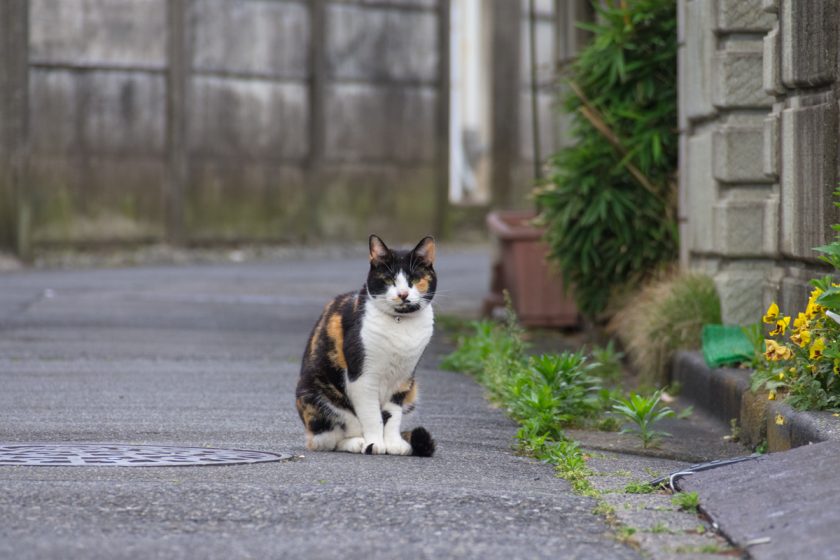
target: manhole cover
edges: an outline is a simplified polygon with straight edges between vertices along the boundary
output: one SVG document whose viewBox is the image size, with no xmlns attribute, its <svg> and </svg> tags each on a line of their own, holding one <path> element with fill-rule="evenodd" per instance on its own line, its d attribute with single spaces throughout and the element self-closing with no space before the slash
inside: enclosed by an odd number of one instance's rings
<svg viewBox="0 0 840 560">
<path fill-rule="evenodd" d="M 0 465 L 53 466 L 110 466 L 133 467 L 219 465 L 247 464 L 276 461 L 288 459 L 290 455 L 267 452 L 229 449 L 167 446 L 159 445 L 143 445 L 88 443 L 0 443 Z"/>
</svg>

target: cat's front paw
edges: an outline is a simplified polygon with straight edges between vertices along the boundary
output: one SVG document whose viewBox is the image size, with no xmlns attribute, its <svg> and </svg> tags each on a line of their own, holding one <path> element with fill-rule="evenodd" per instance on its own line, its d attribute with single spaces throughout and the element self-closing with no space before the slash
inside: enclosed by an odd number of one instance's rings
<svg viewBox="0 0 840 560">
<path fill-rule="evenodd" d="M 410 444 L 400 437 L 400 439 L 386 440 L 385 445 L 387 454 L 394 455 L 410 455 L 412 452 L 412 447 Z"/>
<path fill-rule="evenodd" d="M 336 449 L 339 451 L 343 451 L 351 453 L 363 453 L 365 448 L 365 442 L 364 438 L 360 437 L 352 437 L 343 440 L 338 443 Z"/>
<path fill-rule="evenodd" d="M 382 438 L 372 438 L 370 439 L 366 438 L 364 444 L 364 453 L 370 455 L 377 455 L 386 453 L 386 447 L 384 442 Z"/>
</svg>

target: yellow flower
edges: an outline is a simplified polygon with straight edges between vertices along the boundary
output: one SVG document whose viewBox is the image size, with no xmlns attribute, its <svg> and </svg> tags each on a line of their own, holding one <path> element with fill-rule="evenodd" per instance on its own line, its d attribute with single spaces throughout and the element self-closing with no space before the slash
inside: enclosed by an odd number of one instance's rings
<svg viewBox="0 0 840 560">
<path fill-rule="evenodd" d="M 840 375 L 840 359 L 835 359 L 833 363 L 833 373 L 837 375 Z"/>
<path fill-rule="evenodd" d="M 809 344 L 811 340 L 811 335 L 810 331 L 806 330 L 802 330 L 797 333 L 791 336 L 790 339 L 792 342 L 803 348 Z"/>
<path fill-rule="evenodd" d="M 769 324 L 773 324 L 777 320 L 779 313 L 779 307 L 774 301 L 769 307 L 766 313 L 762 319 L 764 323 Z"/>
<path fill-rule="evenodd" d="M 769 333 L 770 336 L 774 336 L 783 335 L 790 323 L 791 319 L 789 316 L 780 319 L 776 321 L 776 329 L 775 329 Z"/>
<path fill-rule="evenodd" d="M 784 372 L 780 372 L 778 375 L 778 379 L 781 381 L 782 380 L 784 380 L 785 376 Z"/>
<path fill-rule="evenodd" d="M 819 316 L 819 310 L 814 302 L 809 302 L 806 307 L 805 314 L 808 320 L 812 320 Z"/>
<path fill-rule="evenodd" d="M 792 358 L 792 352 L 790 348 L 784 345 L 780 345 L 775 341 L 771 339 L 765 339 L 766 348 L 765 357 L 770 361 L 786 360 Z"/>
<path fill-rule="evenodd" d="M 815 288 L 812 292 L 807 305 L 806 309 L 805 314 L 808 319 L 813 319 L 817 317 L 825 311 L 824 307 L 816 303 L 817 298 L 822 294 L 822 290 Z"/>
<path fill-rule="evenodd" d="M 794 326 L 794 330 L 798 331 L 804 327 L 807 323 L 808 319 L 804 313 L 800 312 L 794 321 L 793 326 Z"/>
<path fill-rule="evenodd" d="M 811 360 L 818 359 L 821 357 L 825 348 L 825 340 L 822 336 L 814 341 L 810 348 L 809 357 Z"/>
<path fill-rule="evenodd" d="M 772 400 L 770 401 L 776 400 L 776 392 L 774 391 L 769 391 L 768 396 L 768 400 Z"/>
<path fill-rule="evenodd" d="M 781 426 L 783 426 L 785 422 L 785 418 L 780 414 L 775 415 L 775 424 Z"/>
</svg>

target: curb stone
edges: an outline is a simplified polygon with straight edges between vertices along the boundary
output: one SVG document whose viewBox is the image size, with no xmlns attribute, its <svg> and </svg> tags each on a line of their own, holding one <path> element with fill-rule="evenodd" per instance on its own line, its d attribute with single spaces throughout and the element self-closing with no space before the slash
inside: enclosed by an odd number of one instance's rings
<svg viewBox="0 0 840 560">
<path fill-rule="evenodd" d="M 840 441 L 840 418 L 829 412 L 799 412 L 782 402 L 767 400 L 767 393 L 753 393 L 750 389 L 749 370 L 728 368 L 710 369 L 699 352 L 680 351 L 674 356 L 671 381 L 677 381 L 683 386 L 682 395 L 724 422 L 737 418 L 741 440 L 745 445 L 754 447 L 766 439 L 769 452 L 783 451 L 804 445 L 826 441 Z M 777 424 L 777 416 L 783 417 L 783 424 Z"/>
</svg>

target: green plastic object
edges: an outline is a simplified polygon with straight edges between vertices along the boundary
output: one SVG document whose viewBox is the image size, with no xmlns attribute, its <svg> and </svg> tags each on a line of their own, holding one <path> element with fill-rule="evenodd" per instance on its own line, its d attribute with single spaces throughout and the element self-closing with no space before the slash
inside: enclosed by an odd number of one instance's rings
<svg viewBox="0 0 840 560">
<path fill-rule="evenodd" d="M 718 367 L 729 364 L 748 362 L 752 359 L 754 350 L 752 344 L 740 326 L 730 325 L 704 325 L 702 332 L 702 348 L 705 360 L 709 367 Z"/>
</svg>

